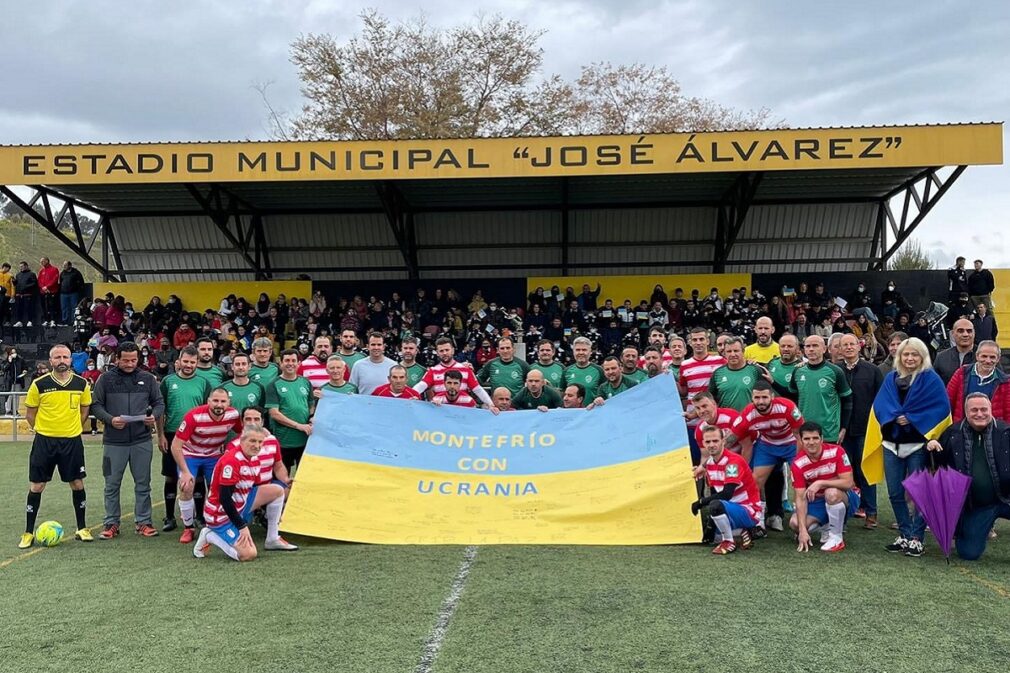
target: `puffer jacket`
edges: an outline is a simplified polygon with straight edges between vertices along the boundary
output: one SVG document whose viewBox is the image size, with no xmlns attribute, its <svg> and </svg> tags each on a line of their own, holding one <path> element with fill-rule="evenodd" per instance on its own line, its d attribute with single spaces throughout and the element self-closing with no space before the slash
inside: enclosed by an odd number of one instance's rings
<svg viewBox="0 0 1010 673">
<path fill-rule="evenodd" d="M 113 366 L 97 380 L 93 393 L 92 413 L 105 424 L 104 435 L 104 443 L 111 445 L 129 445 L 150 439 L 152 430 L 141 422 L 128 423 L 123 429 L 115 429 L 110 422 L 117 416 L 130 416 L 146 415 L 149 411 L 156 419 L 164 414 L 165 406 L 157 379 L 151 374 L 139 368 L 128 374 Z"/>
</svg>

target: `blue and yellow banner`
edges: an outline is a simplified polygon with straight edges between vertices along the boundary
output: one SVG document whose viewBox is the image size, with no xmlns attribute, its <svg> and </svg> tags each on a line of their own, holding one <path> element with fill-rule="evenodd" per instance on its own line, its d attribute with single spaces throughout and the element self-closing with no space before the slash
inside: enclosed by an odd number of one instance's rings
<svg viewBox="0 0 1010 673">
<path fill-rule="evenodd" d="M 347 541 L 396 544 L 585 544 L 618 545 L 687 543 L 700 541 L 700 523 L 690 512 L 690 503 L 696 498 L 685 426 L 674 379 L 664 376 L 646 382 L 607 401 L 604 406 L 591 410 L 516 411 L 493 416 L 488 410 L 440 407 L 424 402 L 365 396 L 329 395 L 321 399 L 305 455 L 297 473 L 282 525 L 286 532 Z"/>
</svg>

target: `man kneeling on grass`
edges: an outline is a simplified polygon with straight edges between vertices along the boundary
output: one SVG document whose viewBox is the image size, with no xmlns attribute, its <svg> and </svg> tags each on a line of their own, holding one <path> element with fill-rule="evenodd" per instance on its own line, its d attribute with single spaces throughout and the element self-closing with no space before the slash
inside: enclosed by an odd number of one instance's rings
<svg viewBox="0 0 1010 673">
<path fill-rule="evenodd" d="M 704 476 L 711 489 L 711 494 L 691 504 L 692 513 L 697 516 L 701 509 L 707 507 L 713 523 L 718 531 L 716 538 L 718 543 L 711 553 L 724 556 L 737 550 L 733 534 L 739 533 L 742 549 L 749 549 L 752 545 L 752 528 L 758 525 L 762 515 L 759 489 L 748 464 L 740 455 L 725 449 L 723 431 L 715 426 L 705 426 L 702 431 L 704 463 L 694 469 L 695 478 L 700 479 Z"/>
<path fill-rule="evenodd" d="M 823 441 L 823 430 L 819 424 L 807 421 L 798 430 L 801 449 L 791 463 L 791 469 L 795 494 L 795 511 L 790 521 L 790 527 L 797 533 L 798 551 L 807 552 L 811 544 L 810 532 L 822 531 L 820 550 L 827 552 L 838 552 L 844 549 L 843 529 L 846 518 L 854 515 L 859 506 L 860 496 L 855 488 L 853 471 L 847 455 L 842 447 Z"/>
<path fill-rule="evenodd" d="M 251 514 L 257 507 L 265 507 L 268 526 L 267 549 L 272 548 L 269 531 L 276 532 L 283 506 L 284 489 L 280 484 L 272 483 L 259 485 L 261 469 L 257 457 L 268 434 L 261 425 L 251 424 L 244 426 L 238 447 L 228 448 L 215 467 L 205 506 L 205 518 L 207 525 L 201 530 L 193 551 L 194 557 L 203 558 L 212 543 L 232 559 L 240 561 L 250 561 L 256 558 L 257 551 L 247 524 Z"/>
</svg>

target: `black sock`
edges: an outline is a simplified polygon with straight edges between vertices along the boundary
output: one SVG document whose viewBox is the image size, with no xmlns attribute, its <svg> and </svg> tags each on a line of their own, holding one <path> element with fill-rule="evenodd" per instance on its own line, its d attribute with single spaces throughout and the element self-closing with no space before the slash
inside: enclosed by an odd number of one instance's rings
<svg viewBox="0 0 1010 673">
<path fill-rule="evenodd" d="M 203 512 L 206 490 L 206 483 L 204 479 L 200 478 L 195 481 L 193 498 L 194 502 L 194 515 L 196 519 L 203 519 Z"/>
<path fill-rule="evenodd" d="M 84 489 L 79 490 L 72 490 L 72 497 L 76 518 L 77 529 L 82 529 L 86 528 L 85 522 L 86 516 L 86 493 Z"/>
<path fill-rule="evenodd" d="M 30 491 L 27 496 L 26 513 L 26 533 L 33 533 L 40 506 L 42 494 L 41 492 L 36 493 Z"/>
<path fill-rule="evenodd" d="M 177 484 L 176 480 L 166 480 L 164 487 L 164 498 L 166 510 L 166 518 L 171 519 L 175 519 L 175 511 Z"/>
</svg>

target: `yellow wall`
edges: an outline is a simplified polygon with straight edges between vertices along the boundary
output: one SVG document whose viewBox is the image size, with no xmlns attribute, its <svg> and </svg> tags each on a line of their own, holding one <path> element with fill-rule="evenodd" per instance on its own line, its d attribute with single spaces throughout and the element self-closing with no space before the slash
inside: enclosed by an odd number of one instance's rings
<svg viewBox="0 0 1010 673">
<path fill-rule="evenodd" d="M 1010 348 L 1010 269 L 991 269 L 995 282 L 995 288 L 992 298 L 994 305 L 994 315 L 996 319 L 999 331 L 998 340 L 1002 348 Z"/>
<path fill-rule="evenodd" d="M 598 282 L 601 286 L 601 293 L 597 303 L 602 304 L 607 298 L 612 299 L 615 305 L 621 305 L 625 299 L 631 299 L 633 304 L 637 306 L 640 300 L 650 298 L 654 287 L 658 284 L 662 285 L 668 296 L 673 297 L 675 288 L 679 287 L 684 290 L 685 296 L 689 298 L 693 289 L 698 289 L 702 297 L 706 296 L 712 287 L 719 287 L 720 295 L 725 297 L 735 288 L 745 287 L 751 290 L 751 275 L 746 273 L 733 274 L 691 274 L 656 276 L 652 275 L 539 277 L 530 277 L 527 281 L 527 293 L 532 292 L 538 287 L 543 287 L 546 293 L 554 285 L 560 286 L 562 294 L 569 285 L 574 288 L 576 295 L 582 291 L 582 285 L 588 283 L 594 291 Z"/>
<path fill-rule="evenodd" d="M 95 283 L 94 290 L 95 296 L 102 297 L 108 292 L 124 296 L 126 300 L 133 303 L 135 310 L 142 310 L 154 295 L 161 297 L 162 303 L 166 303 L 170 294 L 176 294 L 183 303 L 184 310 L 202 312 L 208 308 L 218 309 L 221 299 L 231 294 L 245 298 L 248 302 L 255 303 L 261 292 L 265 292 L 273 300 L 282 293 L 288 297 L 310 298 L 312 285 L 311 281 L 269 281 L 251 282 L 229 281 L 214 281 L 212 282 L 139 282 L 117 283 Z"/>
</svg>

